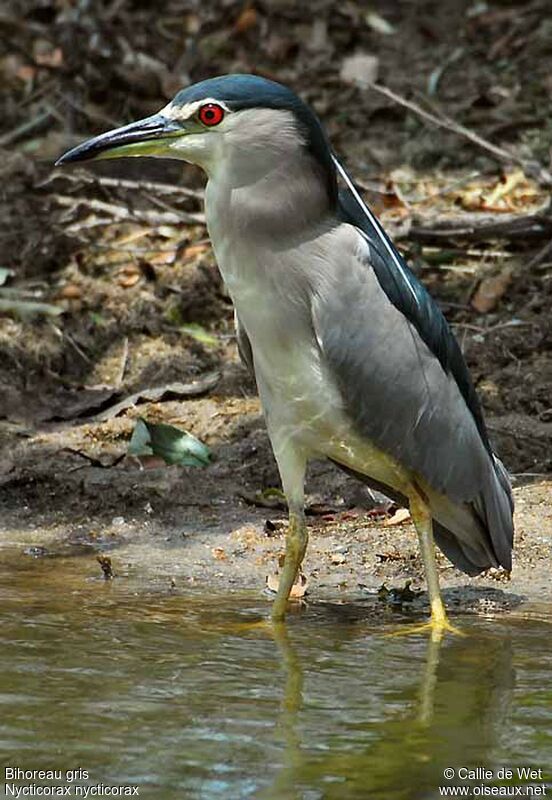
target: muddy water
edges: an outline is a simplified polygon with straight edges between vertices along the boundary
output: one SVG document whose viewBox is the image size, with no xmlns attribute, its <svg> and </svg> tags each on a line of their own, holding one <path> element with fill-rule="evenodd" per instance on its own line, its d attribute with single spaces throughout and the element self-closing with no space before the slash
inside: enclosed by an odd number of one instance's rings
<svg viewBox="0 0 552 800">
<path fill-rule="evenodd" d="M 440 786 L 490 786 L 502 767 L 513 769 L 512 784 L 547 785 L 552 769 L 552 690 L 551 609 L 545 607 L 494 620 L 472 617 L 456 619 L 469 636 L 449 638 L 440 647 L 421 636 L 387 636 L 396 625 L 382 622 L 381 610 L 361 604 L 315 604 L 291 616 L 287 631 L 275 634 L 256 622 L 266 616 L 268 605 L 261 595 L 208 596 L 206 590 L 146 586 L 123 576 L 109 582 L 97 579 L 93 558 L 32 558 L 12 549 L 0 551 L 0 796 L 28 786 L 71 787 L 68 796 L 84 796 L 85 789 L 96 788 L 96 797 L 116 787 L 136 787 L 141 798 L 304 800 L 364 798 L 438 798 Z M 12 769 L 61 771 L 50 780 L 41 778 L 4 779 Z M 517 777 L 516 767 L 540 769 L 530 780 Z M 462 769 L 480 769 L 470 781 Z M 445 769 L 455 770 L 453 779 L 444 778 Z"/>
</svg>

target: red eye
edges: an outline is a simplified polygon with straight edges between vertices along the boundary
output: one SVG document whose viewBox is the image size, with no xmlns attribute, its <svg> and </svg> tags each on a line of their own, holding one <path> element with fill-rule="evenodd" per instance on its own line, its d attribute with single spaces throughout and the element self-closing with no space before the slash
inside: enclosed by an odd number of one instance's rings
<svg viewBox="0 0 552 800">
<path fill-rule="evenodd" d="M 199 110 L 198 115 L 201 122 L 206 126 L 214 126 L 219 124 L 224 117 L 225 113 L 223 108 L 217 104 L 213 103 L 209 103 L 202 106 Z"/>
</svg>

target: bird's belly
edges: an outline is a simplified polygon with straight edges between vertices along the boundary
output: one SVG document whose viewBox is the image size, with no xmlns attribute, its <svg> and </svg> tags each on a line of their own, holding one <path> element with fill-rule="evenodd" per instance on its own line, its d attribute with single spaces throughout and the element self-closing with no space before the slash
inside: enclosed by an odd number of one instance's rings
<svg viewBox="0 0 552 800">
<path fill-rule="evenodd" d="M 251 343 L 256 380 L 275 455 L 289 448 L 299 450 L 308 458 L 324 456 L 402 492 L 410 482 L 410 475 L 398 462 L 356 431 L 352 421 L 346 413 L 343 398 L 329 368 L 325 363 L 313 331 L 310 309 L 298 302 L 290 302 L 294 295 L 292 290 L 274 275 L 259 256 L 256 262 L 246 253 L 240 253 L 239 246 L 223 238 L 215 247 L 218 262 L 240 319 Z M 256 268 L 246 269 L 249 262 Z"/>
<path fill-rule="evenodd" d="M 411 482 L 411 474 L 393 458 L 379 449 L 368 439 L 360 435 L 345 410 L 340 390 L 334 382 L 315 342 L 302 342 L 302 346 L 280 353 L 274 348 L 268 348 L 264 356 L 252 339 L 256 378 L 262 403 L 275 451 L 289 447 L 299 449 L 309 458 L 326 457 L 404 493 Z"/>
</svg>

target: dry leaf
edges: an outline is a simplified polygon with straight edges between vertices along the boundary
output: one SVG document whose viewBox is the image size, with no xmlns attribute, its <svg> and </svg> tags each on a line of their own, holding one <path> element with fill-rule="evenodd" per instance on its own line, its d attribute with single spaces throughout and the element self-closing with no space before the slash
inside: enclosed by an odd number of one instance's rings
<svg viewBox="0 0 552 800">
<path fill-rule="evenodd" d="M 261 540 L 261 536 L 259 530 L 251 525 L 245 525 L 232 532 L 231 539 L 239 544 L 240 547 L 248 549 L 253 549 Z"/>
<path fill-rule="evenodd" d="M 529 212 L 531 208 L 536 210 L 543 199 L 537 184 L 525 175 L 522 170 L 516 170 L 504 176 L 485 180 L 479 179 L 475 182 L 466 183 L 459 192 L 451 193 L 451 197 L 455 197 L 457 203 L 467 210 L 497 213 Z"/>
<path fill-rule="evenodd" d="M 210 249 L 210 245 L 208 242 L 204 242 L 191 245 L 185 248 L 182 255 L 183 259 L 188 259 L 193 258 L 204 253 Z"/>
<path fill-rule="evenodd" d="M 258 16 L 256 9 L 247 6 L 240 14 L 234 25 L 234 31 L 237 33 L 244 33 L 257 26 Z"/>
<path fill-rule="evenodd" d="M 482 279 L 471 300 L 471 304 L 474 309 L 480 313 L 486 313 L 494 309 L 507 290 L 512 280 L 512 271 L 509 266 L 496 275 Z"/>
<path fill-rule="evenodd" d="M 157 252 L 153 252 L 149 255 L 148 260 L 151 265 L 159 265 L 172 264 L 175 260 L 175 255 L 176 251 L 173 252 L 169 251 L 161 251 Z"/>
<path fill-rule="evenodd" d="M 223 561 L 223 560 L 227 560 L 227 555 L 225 550 L 221 547 L 216 547 L 212 549 L 212 553 L 215 559 Z"/>
<path fill-rule="evenodd" d="M 65 299 L 79 299 L 82 295 L 82 291 L 80 287 L 74 284 L 68 284 L 62 288 L 59 294 L 59 297 Z"/>
<path fill-rule="evenodd" d="M 400 525 L 411 520 L 411 515 L 409 510 L 405 508 L 399 508 L 391 517 L 384 522 L 384 526 L 393 526 Z"/>
<path fill-rule="evenodd" d="M 289 597 L 297 599 L 302 598 L 307 593 L 309 581 L 308 580 L 304 573 L 300 572 L 296 581 L 292 586 Z M 280 578 L 280 574 L 278 571 L 267 576 L 266 585 L 269 590 L 275 593 L 278 591 Z"/>
<path fill-rule="evenodd" d="M 495 188 L 491 193 L 486 200 L 486 206 L 491 207 L 495 207 L 500 200 L 504 198 L 521 184 L 527 181 L 522 170 L 516 170 L 505 177 L 504 180 L 498 182 Z"/>
<path fill-rule="evenodd" d="M 63 51 L 59 47 L 46 52 L 40 52 L 36 54 L 35 59 L 36 63 L 45 66 L 52 68 L 60 68 L 63 64 Z"/>
<path fill-rule="evenodd" d="M 127 289 L 125 288 L 130 288 L 136 285 L 140 280 L 141 276 L 138 272 L 134 274 L 129 275 L 119 278 L 118 282 L 121 287 Z"/>
</svg>

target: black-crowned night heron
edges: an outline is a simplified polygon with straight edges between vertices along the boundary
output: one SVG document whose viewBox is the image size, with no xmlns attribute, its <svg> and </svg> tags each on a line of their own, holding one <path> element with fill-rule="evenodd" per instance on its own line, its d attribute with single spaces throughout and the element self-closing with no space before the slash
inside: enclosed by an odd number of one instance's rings
<svg viewBox="0 0 552 800">
<path fill-rule="evenodd" d="M 87 141 L 66 153 L 58 163 L 132 156 L 155 156 L 181 159 L 201 166 L 208 175 L 205 197 L 207 225 L 217 261 L 234 303 L 239 350 L 243 360 L 254 373 L 289 509 L 285 562 L 271 616 L 283 620 L 288 598 L 306 550 L 307 534 L 304 513 L 304 477 L 309 458 L 325 456 L 370 486 L 409 506 L 419 539 L 431 604 L 431 630 L 438 633 L 450 628 L 439 589 L 433 539 L 454 564 L 469 575 L 500 565 L 510 570 L 513 533 L 511 489 L 507 473 L 490 446 L 479 403 L 460 349 L 440 310 L 406 265 L 331 150 L 319 119 L 290 89 L 253 75 L 230 75 L 203 81 L 180 92 L 161 112 Z M 347 187 L 338 191 L 338 175 Z"/>
</svg>

